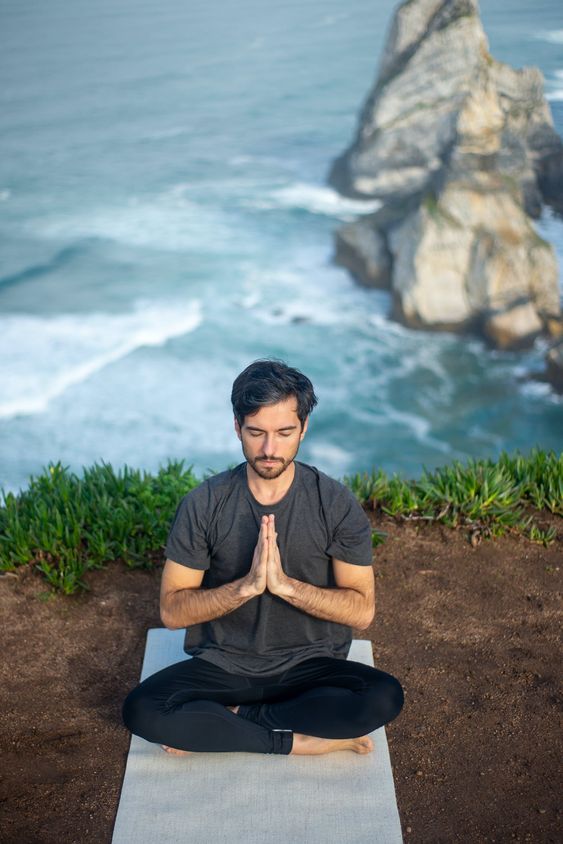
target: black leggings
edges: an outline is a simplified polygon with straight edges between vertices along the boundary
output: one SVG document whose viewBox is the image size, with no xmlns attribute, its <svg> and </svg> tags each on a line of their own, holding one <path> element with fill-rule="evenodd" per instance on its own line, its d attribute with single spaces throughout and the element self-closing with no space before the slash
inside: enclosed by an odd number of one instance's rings
<svg viewBox="0 0 563 844">
<path fill-rule="evenodd" d="M 191 658 L 174 664 L 150 676 L 130 692 L 123 705 L 123 721 L 131 732 L 147 740 L 183 750 L 222 752 L 243 751 L 248 752 L 289 754 L 292 748 L 293 732 L 327 738 L 350 738 L 362 736 L 390 722 L 401 712 L 404 699 L 402 686 L 394 676 L 365 664 L 337 658 L 323 657 L 306 660 L 284 672 L 264 677 L 241 676 L 232 674 L 201 658 Z M 225 707 L 238 705 L 238 715 Z"/>
</svg>

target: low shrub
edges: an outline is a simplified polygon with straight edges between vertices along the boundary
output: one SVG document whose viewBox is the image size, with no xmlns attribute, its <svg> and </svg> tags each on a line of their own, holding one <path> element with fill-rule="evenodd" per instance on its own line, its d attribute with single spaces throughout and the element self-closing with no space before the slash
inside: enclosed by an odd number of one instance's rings
<svg viewBox="0 0 563 844">
<path fill-rule="evenodd" d="M 23 565 L 31 565 L 41 572 L 53 589 L 68 595 L 86 587 L 83 576 L 87 570 L 101 568 L 109 562 L 120 559 L 131 568 L 149 568 L 162 559 L 163 549 L 171 522 L 180 499 L 201 482 L 182 461 L 171 461 L 154 475 L 127 467 L 115 471 L 111 465 L 103 462 L 84 469 L 81 478 L 58 463 L 48 465 L 39 476 L 31 478 L 28 488 L 16 495 L 2 492 L 0 511 L 0 570 L 9 571 Z M 513 531 L 521 533 L 531 541 L 547 545 L 556 540 L 556 531 L 537 524 L 526 508 L 563 515 L 563 456 L 535 448 L 528 457 L 502 452 L 498 460 L 470 460 L 464 465 L 457 461 L 431 472 L 425 469 L 418 480 L 404 480 L 395 474 L 390 478 L 380 469 L 371 473 L 361 473 L 342 479 L 362 504 L 396 518 L 442 522 L 452 528 L 468 527 L 472 542 Z M 374 548 L 385 541 L 385 532 L 374 530 L 371 537 Z"/>
<path fill-rule="evenodd" d="M 86 570 L 100 568 L 111 560 L 121 559 L 130 567 L 151 567 L 154 552 L 162 550 L 173 515 L 181 497 L 199 483 L 190 468 L 184 469 L 183 461 L 173 461 L 153 475 L 126 467 L 116 472 L 110 464 L 97 464 L 83 471 L 83 476 L 79 477 L 60 464 L 50 464 L 39 477 L 31 478 L 29 487 L 18 495 L 2 493 L 3 505 L 0 509 L 0 569 L 12 570 L 21 565 L 33 563 L 54 589 L 69 595 L 84 586 L 83 575 Z"/>
<path fill-rule="evenodd" d="M 382 470 L 345 477 L 344 481 L 362 504 L 392 516 L 441 522 L 453 528 L 461 526 L 469 527 L 475 536 L 500 536 L 509 530 L 520 532 L 532 540 L 548 544 L 555 539 L 556 533 L 553 528 L 543 531 L 535 524 L 533 515 L 526 514 L 526 506 L 563 516 L 563 455 L 534 448 L 528 457 L 516 452 L 513 456 L 503 451 L 497 461 L 470 459 L 465 465 L 458 461 L 430 472 L 425 467 L 421 477 L 416 480 L 405 480 L 395 474 L 389 479 Z"/>
</svg>

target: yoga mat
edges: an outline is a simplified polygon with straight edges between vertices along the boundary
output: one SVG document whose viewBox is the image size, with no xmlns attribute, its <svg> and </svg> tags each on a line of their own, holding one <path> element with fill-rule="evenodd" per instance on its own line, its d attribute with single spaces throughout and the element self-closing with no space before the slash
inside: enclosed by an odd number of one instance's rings
<svg viewBox="0 0 563 844">
<path fill-rule="evenodd" d="M 375 746 L 374 751 L 366 756 L 345 750 L 322 756 L 304 757 L 246 753 L 199 753 L 184 757 L 175 757 L 163 751 L 159 745 L 132 736 L 111 844 L 266 844 L 401 844 L 402 836 L 385 730 L 381 728 L 371 733 Z M 141 679 L 187 656 L 183 650 L 184 630 L 149 629 Z M 354 640 L 348 659 L 373 665 L 370 641 Z"/>
</svg>

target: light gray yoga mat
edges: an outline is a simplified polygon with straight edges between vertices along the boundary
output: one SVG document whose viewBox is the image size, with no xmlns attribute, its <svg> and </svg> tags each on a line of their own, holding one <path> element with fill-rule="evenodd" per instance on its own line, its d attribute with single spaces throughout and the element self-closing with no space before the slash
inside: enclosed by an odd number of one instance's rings
<svg viewBox="0 0 563 844">
<path fill-rule="evenodd" d="M 348 750 L 312 757 L 243 753 L 199 753 L 184 757 L 175 757 L 139 737 L 132 737 L 114 830 L 112 844 L 234 844 L 371 844 L 401 844 L 402 836 L 390 761 L 384 727 L 372 732 L 375 748 L 371 754 L 360 755 Z M 141 679 L 187 657 L 183 649 L 184 630 L 149 629 Z M 349 656 L 352 660 L 373 665 L 370 641 L 354 640 Z"/>
</svg>

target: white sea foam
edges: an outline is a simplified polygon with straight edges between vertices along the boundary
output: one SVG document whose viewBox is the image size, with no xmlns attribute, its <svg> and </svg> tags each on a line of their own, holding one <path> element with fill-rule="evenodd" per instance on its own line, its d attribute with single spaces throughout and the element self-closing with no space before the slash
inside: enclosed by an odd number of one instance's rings
<svg viewBox="0 0 563 844">
<path fill-rule="evenodd" d="M 315 440 L 309 444 L 309 452 L 314 460 L 323 470 L 337 474 L 342 474 L 347 471 L 352 459 L 352 455 L 341 447 L 332 443 Z"/>
<path fill-rule="evenodd" d="M 309 323 L 317 325 L 341 325 L 344 321 L 355 318 L 351 312 L 343 314 L 341 303 L 337 295 L 333 296 L 330 285 L 334 280 L 331 268 L 321 267 L 320 277 L 323 282 L 320 290 L 316 287 L 315 282 L 319 268 L 316 263 L 320 256 L 315 255 L 313 259 L 315 263 L 307 262 L 302 268 L 299 256 L 294 255 L 293 259 L 297 267 L 260 271 L 259 269 L 251 270 L 245 279 L 243 295 L 235 300 L 237 305 L 253 312 L 259 321 L 268 325 L 285 325 L 293 323 Z"/>
<path fill-rule="evenodd" d="M 331 303 L 326 300 L 320 302 L 312 297 L 307 300 L 304 296 L 292 301 L 278 304 L 273 302 L 266 309 L 263 302 L 256 304 L 256 317 L 265 323 L 271 325 L 298 323 L 310 323 L 315 325 L 332 326 L 342 325 L 344 321 L 337 302 Z"/>
<path fill-rule="evenodd" d="M 186 196 L 191 185 L 181 184 L 151 199 L 132 199 L 126 204 L 92 209 L 85 212 L 67 214 L 31 221 L 30 226 L 35 236 L 66 241 L 94 237 L 112 240 L 132 246 L 180 252 L 193 250 L 214 252 L 240 240 L 241 233 L 235 231 L 219 209 L 206 207 Z"/>
<path fill-rule="evenodd" d="M 356 200 L 345 198 L 329 187 L 307 183 L 298 182 L 294 184 L 273 190 L 259 198 L 245 201 L 245 206 L 269 210 L 279 208 L 302 209 L 312 213 L 348 219 L 363 214 L 373 213 L 381 206 L 381 202 L 377 200 Z"/>
<path fill-rule="evenodd" d="M 256 307 L 260 304 L 261 300 L 261 294 L 257 291 L 249 291 L 236 300 L 236 304 L 241 307 L 248 310 L 252 309 Z"/>
<path fill-rule="evenodd" d="M 75 315 L 64 314 L 52 318 L 16 315 L 3 317 L 0 321 L 0 358 L 5 362 L 2 380 L 2 396 L 0 400 L 0 419 L 44 412 L 51 401 L 62 394 L 69 388 L 86 380 L 95 373 L 144 346 L 160 346 L 170 339 L 193 331 L 202 321 L 201 305 L 198 301 L 161 303 L 144 302 L 138 302 L 133 312 L 122 314 L 95 313 Z"/>
<path fill-rule="evenodd" d="M 531 380 L 524 380 L 520 385 L 520 393 L 525 396 L 531 399 L 543 398 L 549 398 L 554 391 L 550 384 L 546 382 Z"/>
<path fill-rule="evenodd" d="M 386 303 L 390 295 L 387 291 L 373 291 L 374 299 L 378 297 L 380 301 L 381 311 L 368 314 L 366 318 L 367 323 L 377 329 L 378 333 L 378 342 L 384 344 L 384 348 L 388 345 L 393 344 L 393 348 L 396 348 L 395 341 L 408 342 L 414 336 L 413 331 L 397 321 L 389 319 L 386 312 L 387 308 L 383 309 L 383 302 Z"/>
<path fill-rule="evenodd" d="M 546 92 L 546 99 L 553 101 L 559 101 L 563 100 L 563 70 L 559 69 L 554 72 L 552 77 L 546 79 L 548 89 Z"/>
<path fill-rule="evenodd" d="M 563 29 L 548 31 L 550 30 L 542 30 L 534 34 L 535 39 L 557 44 L 563 44 Z"/>
<path fill-rule="evenodd" d="M 416 414 L 401 411 L 387 403 L 382 409 L 386 419 L 390 423 L 396 423 L 399 428 L 402 427 L 411 432 L 415 439 L 422 444 L 430 446 L 443 453 L 448 454 L 453 451 L 452 446 L 448 443 L 431 435 L 431 425 L 430 421 Z"/>
</svg>

